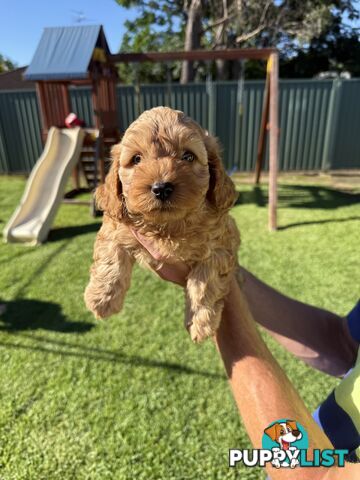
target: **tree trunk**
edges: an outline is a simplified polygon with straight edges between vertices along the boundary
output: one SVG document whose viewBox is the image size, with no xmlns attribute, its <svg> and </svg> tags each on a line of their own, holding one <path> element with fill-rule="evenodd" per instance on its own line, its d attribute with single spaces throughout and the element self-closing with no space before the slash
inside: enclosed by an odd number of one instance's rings
<svg viewBox="0 0 360 480">
<path fill-rule="evenodd" d="M 200 48 L 200 43 L 202 27 L 201 21 L 202 13 L 202 5 L 201 0 L 189 0 L 188 5 L 186 10 L 187 16 L 187 22 L 185 32 L 185 43 L 184 47 L 185 51 L 191 51 Z M 189 61 L 184 61 L 182 65 L 180 83 L 184 84 L 193 81 L 195 74 L 193 66 L 193 62 Z"/>
<path fill-rule="evenodd" d="M 215 46 L 216 50 L 227 49 L 228 38 L 226 28 L 227 24 L 222 23 L 216 27 L 215 32 Z M 228 14 L 228 0 L 219 0 L 215 3 L 215 7 L 214 11 L 215 15 L 215 20 L 219 20 L 227 18 Z M 216 70 L 216 76 L 217 80 L 226 80 L 228 76 L 228 62 L 222 59 L 215 60 Z"/>
</svg>

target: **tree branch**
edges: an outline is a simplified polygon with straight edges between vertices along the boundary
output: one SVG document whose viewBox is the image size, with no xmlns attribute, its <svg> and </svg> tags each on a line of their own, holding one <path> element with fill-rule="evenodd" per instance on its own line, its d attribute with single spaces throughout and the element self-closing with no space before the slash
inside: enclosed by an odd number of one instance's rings
<svg viewBox="0 0 360 480">
<path fill-rule="evenodd" d="M 234 19 L 237 15 L 235 12 L 234 14 L 233 14 L 229 16 L 229 15 L 218 20 L 204 28 L 203 27 L 203 32 L 205 32 L 223 24 L 225 24 L 229 22 Z"/>
<path fill-rule="evenodd" d="M 236 43 L 239 43 L 244 42 L 250 39 L 260 33 L 266 26 L 265 22 L 264 24 L 260 25 L 255 29 L 252 31 L 242 35 L 236 37 Z"/>
<path fill-rule="evenodd" d="M 244 42 L 252 38 L 260 33 L 266 26 L 266 17 L 270 7 L 271 6 L 273 2 L 270 0 L 268 0 L 263 11 L 260 19 L 259 24 L 256 28 L 249 32 L 238 36 L 236 38 L 236 43 L 239 43 Z"/>
</svg>

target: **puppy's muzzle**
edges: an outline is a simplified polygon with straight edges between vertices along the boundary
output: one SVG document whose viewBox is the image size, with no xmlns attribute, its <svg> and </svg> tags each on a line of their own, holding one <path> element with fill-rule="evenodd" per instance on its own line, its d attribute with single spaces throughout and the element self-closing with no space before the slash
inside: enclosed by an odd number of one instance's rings
<svg viewBox="0 0 360 480">
<path fill-rule="evenodd" d="M 151 190 L 155 197 L 160 200 L 163 201 L 167 200 L 171 195 L 174 189 L 174 187 L 172 183 L 166 182 L 157 182 L 152 185 Z"/>
</svg>

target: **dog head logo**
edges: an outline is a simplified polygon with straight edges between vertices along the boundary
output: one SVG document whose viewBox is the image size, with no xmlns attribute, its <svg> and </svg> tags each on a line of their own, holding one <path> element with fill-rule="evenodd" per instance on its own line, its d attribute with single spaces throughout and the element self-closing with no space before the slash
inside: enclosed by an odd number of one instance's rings
<svg viewBox="0 0 360 480">
<path fill-rule="evenodd" d="M 290 448 L 291 444 L 302 438 L 302 434 L 298 428 L 296 422 L 292 420 L 288 420 L 284 422 L 277 422 L 269 427 L 265 429 L 264 433 L 266 433 L 271 439 L 279 444 L 282 450 L 287 450 Z"/>
<path fill-rule="evenodd" d="M 273 458 L 272 463 L 275 468 L 286 467 L 295 468 L 299 463 L 299 459 L 300 449 L 308 449 L 308 441 L 306 432 L 301 425 L 294 420 L 287 419 L 283 419 L 275 422 L 270 425 L 264 430 L 263 441 L 263 448 L 267 448 L 273 452 Z"/>
</svg>

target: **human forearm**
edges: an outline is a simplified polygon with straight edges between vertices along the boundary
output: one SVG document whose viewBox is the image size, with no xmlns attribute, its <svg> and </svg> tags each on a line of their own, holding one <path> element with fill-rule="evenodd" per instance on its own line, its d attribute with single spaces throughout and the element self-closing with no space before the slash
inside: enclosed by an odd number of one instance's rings
<svg viewBox="0 0 360 480">
<path fill-rule="evenodd" d="M 226 302 L 221 325 L 216 336 L 216 342 L 224 363 L 238 408 L 249 436 L 254 448 L 261 448 L 261 442 L 264 428 L 274 421 L 283 418 L 295 419 L 309 432 L 310 450 L 316 448 L 321 449 L 332 448 L 331 444 L 313 420 L 305 405 L 284 373 L 265 345 L 257 331 L 246 302 L 236 283 L 233 281 L 230 294 Z M 305 480 L 308 473 L 312 478 L 318 478 L 314 475 L 325 473 L 322 469 L 316 472 L 297 468 L 292 474 L 292 478 Z M 286 469 L 276 470 L 270 467 L 272 478 L 277 479 L 287 478 Z"/>
<path fill-rule="evenodd" d="M 343 376 L 354 364 L 359 346 L 351 337 L 347 327 L 346 320 L 331 312 L 297 301 L 282 294 L 260 280 L 242 267 L 242 274 L 244 278 L 243 290 L 253 316 L 257 323 L 264 327 L 277 341 L 293 354 L 311 366 L 334 376 Z"/>
</svg>

